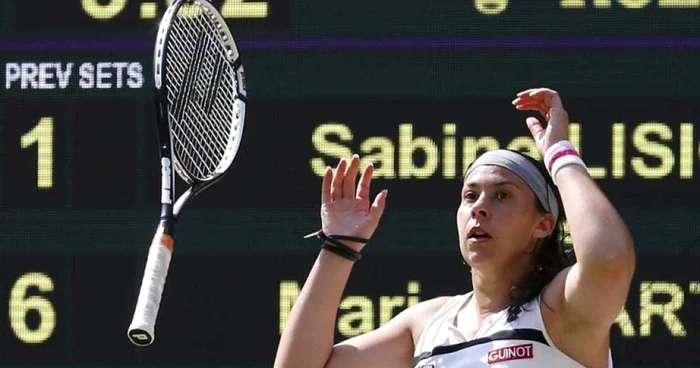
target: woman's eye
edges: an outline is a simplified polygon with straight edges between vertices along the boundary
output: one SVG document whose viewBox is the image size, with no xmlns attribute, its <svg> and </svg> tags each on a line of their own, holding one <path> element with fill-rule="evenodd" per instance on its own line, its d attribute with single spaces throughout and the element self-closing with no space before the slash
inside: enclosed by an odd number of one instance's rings
<svg viewBox="0 0 700 368">
<path fill-rule="evenodd" d="M 508 193 L 504 192 L 498 192 L 497 195 L 497 199 L 499 200 L 503 200 L 509 198 L 509 197 Z"/>
<path fill-rule="evenodd" d="M 472 192 L 468 192 L 464 194 L 464 199 L 468 201 L 473 201 L 477 199 L 476 194 Z"/>
</svg>

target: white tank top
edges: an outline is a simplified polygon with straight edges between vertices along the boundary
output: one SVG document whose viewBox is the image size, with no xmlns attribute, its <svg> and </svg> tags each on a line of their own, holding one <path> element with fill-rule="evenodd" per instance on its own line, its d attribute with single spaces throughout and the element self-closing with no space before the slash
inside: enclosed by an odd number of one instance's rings
<svg viewBox="0 0 700 368">
<path fill-rule="evenodd" d="M 520 368 L 539 368 L 543 367 L 578 368 L 583 366 L 557 349 L 546 332 L 540 308 L 540 298 L 538 297 L 523 306 L 522 311 L 516 320 L 511 322 L 507 322 L 507 309 L 489 316 L 471 340 L 467 341 L 454 324 L 458 312 L 471 296 L 472 292 L 452 297 L 432 316 L 424 328 L 415 347 L 413 363 L 415 368 L 475 368 L 479 367 Z M 609 351 L 607 368 L 613 368 L 612 359 Z"/>
</svg>

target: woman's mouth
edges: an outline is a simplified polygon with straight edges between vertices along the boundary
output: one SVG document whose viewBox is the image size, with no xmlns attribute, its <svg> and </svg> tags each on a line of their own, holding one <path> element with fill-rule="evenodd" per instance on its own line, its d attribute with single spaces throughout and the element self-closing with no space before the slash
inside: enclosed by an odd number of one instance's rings
<svg viewBox="0 0 700 368">
<path fill-rule="evenodd" d="M 468 235 L 468 241 L 472 243 L 478 243 L 485 242 L 491 239 L 492 238 L 487 232 L 482 229 L 478 227 L 476 227 L 471 230 L 470 231 Z"/>
</svg>

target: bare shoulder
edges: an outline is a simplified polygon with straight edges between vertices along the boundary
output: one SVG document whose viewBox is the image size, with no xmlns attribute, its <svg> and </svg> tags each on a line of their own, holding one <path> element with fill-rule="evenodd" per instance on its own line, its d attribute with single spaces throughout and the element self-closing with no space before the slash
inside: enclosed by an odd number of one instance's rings
<svg viewBox="0 0 700 368">
<path fill-rule="evenodd" d="M 540 308 L 545 328 L 550 336 L 554 341 L 556 345 L 561 345 L 562 333 L 569 330 L 566 325 L 563 314 L 564 306 L 564 290 L 567 276 L 571 269 L 571 265 L 561 271 L 546 285 L 542 291 L 540 303 Z"/>
<path fill-rule="evenodd" d="M 402 311 L 388 322 L 377 329 L 367 333 L 350 338 L 335 345 L 330 358 L 325 368 L 340 368 L 372 366 L 393 367 L 403 367 L 410 366 L 413 356 L 415 344 L 429 318 L 446 302 L 449 297 L 439 297 L 419 303 Z"/>
<path fill-rule="evenodd" d="M 543 306 L 547 311 L 556 313 L 561 312 L 563 308 L 566 279 L 573 266 L 568 266 L 559 272 L 542 291 L 542 302 Z"/>
<path fill-rule="evenodd" d="M 545 328 L 555 347 L 573 359 L 585 366 L 603 367 L 607 364 L 609 345 L 609 329 L 590 328 L 591 326 L 571 317 L 568 313 L 565 298 L 567 280 L 573 269 L 573 265 L 562 270 L 546 287 L 543 291 L 540 307 Z"/>
<path fill-rule="evenodd" d="M 452 297 L 450 296 L 442 296 L 423 301 L 404 311 L 407 315 L 414 343 L 415 344 L 420 336 L 425 326 L 431 317 Z"/>
</svg>

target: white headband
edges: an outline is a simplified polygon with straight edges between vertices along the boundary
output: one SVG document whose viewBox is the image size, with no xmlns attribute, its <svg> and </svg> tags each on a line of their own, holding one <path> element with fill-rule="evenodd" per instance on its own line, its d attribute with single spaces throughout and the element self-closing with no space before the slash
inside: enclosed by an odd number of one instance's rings
<svg viewBox="0 0 700 368">
<path fill-rule="evenodd" d="M 524 180 L 535 194 L 545 210 L 553 215 L 556 221 L 558 218 L 559 210 L 556 196 L 544 177 L 531 161 L 519 154 L 510 150 L 500 149 L 485 152 L 474 161 L 466 173 L 465 178 L 477 167 L 489 165 L 502 167 L 514 173 Z"/>
</svg>

